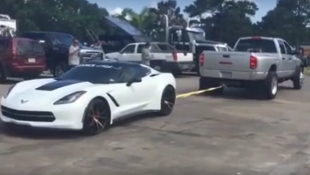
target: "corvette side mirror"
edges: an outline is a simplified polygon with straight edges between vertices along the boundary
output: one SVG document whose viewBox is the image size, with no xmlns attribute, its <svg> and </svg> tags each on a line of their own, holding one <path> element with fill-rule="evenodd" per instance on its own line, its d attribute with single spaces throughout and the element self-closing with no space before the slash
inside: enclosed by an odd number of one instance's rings
<svg viewBox="0 0 310 175">
<path fill-rule="evenodd" d="M 126 86 L 130 86 L 134 83 L 137 83 L 142 82 L 142 79 L 138 78 L 132 78 L 131 80 L 127 82 Z"/>
</svg>

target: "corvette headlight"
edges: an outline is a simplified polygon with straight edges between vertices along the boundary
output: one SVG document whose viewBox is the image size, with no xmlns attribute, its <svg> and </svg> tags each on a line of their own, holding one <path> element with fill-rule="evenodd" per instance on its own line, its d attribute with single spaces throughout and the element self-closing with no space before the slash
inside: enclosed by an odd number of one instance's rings
<svg viewBox="0 0 310 175">
<path fill-rule="evenodd" d="M 64 97 L 56 101 L 54 104 L 55 105 L 65 104 L 72 103 L 79 99 L 82 95 L 86 93 L 86 91 L 77 91 L 79 92 L 75 92 Z"/>
<path fill-rule="evenodd" d="M 5 95 L 2 96 L 5 98 L 6 98 L 14 87 L 16 86 L 14 85 L 10 87 Z"/>
</svg>

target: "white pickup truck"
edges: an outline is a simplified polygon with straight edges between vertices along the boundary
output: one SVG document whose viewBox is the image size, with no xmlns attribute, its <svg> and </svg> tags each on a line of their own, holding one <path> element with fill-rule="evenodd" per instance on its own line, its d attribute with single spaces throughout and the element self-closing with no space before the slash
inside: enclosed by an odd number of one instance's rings
<svg viewBox="0 0 310 175">
<path fill-rule="evenodd" d="M 285 40 L 279 38 L 261 37 L 243 37 L 236 42 L 233 52 L 224 52 L 204 51 L 200 57 L 200 79 L 199 88 L 202 89 L 224 85 L 228 87 L 233 87 L 252 88 L 258 91 L 265 99 L 273 99 L 276 97 L 278 89 L 278 83 L 290 80 L 293 82 L 293 87 L 298 90 L 301 89 L 304 81 L 303 68 L 301 61 L 294 55 L 298 55 L 297 51 L 293 50 Z M 221 94 L 224 88 L 220 88 L 213 92 L 216 94 Z"/>
<path fill-rule="evenodd" d="M 194 68 L 193 57 L 193 53 L 186 53 L 181 51 L 177 51 L 175 48 L 167 43 L 159 42 L 151 42 L 151 53 L 152 59 L 150 63 L 152 67 L 158 70 L 171 72 L 175 74 L 178 74 L 184 71 L 189 71 Z M 146 43 L 131 43 L 126 46 L 119 52 L 107 53 L 106 56 L 113 59 L 117 59 L 121 61 L 137 62 L 141 62 L 142 60 L 141 54 L 142 50 Z"/>
</svg>

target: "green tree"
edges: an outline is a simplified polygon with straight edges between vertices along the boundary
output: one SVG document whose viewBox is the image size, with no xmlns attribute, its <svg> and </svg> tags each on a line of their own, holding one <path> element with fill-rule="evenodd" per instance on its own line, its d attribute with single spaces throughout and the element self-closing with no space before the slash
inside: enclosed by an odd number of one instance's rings
<svg viewBox="0 0 310 175">
<path fill-rule="evenodd" d="M 140 13 L 138 13 L 129 8 L 125 8 L 122 12 L 122 13 L 123 14 L 116 16 L 124 20 L 127 20 L 130 24 L 134 26 L 141 31 L 148 35 L 150 35 L 153 29 L 153 24 L 157 17 L 155 14 L 150 12 L 149 8 L 146 7 L 142 9 Z"/>
<path fill-rule="evenodd" d="M 15 18 L 19 17 L 19 12 L 21 12 L 25 7 L 25 1 L 19 0 L 2 0 L 1 3 L 0 7 L 0 11 L 2 14 L 6 14 L 10 16 L 11 18 Z"/>
<path fill-rule="evenodd" d="M 29 17 L 32 12 L 32 10 L 25 1 L 17 0 L 2 0 L 1 3 L 0 7 L 0 11 L 2 14 L 6 14 L 10 16 L 12 19 L 16 19 L 17 21 L 17 25 L 18 31 L 22 30 L 34 29 L 38 29 L 37 25 L 35 24 L 31 18 L 29 18 Z"/>
<path fill-rule="evenodd" d="M 256 4 L 250 1 L 237 1 L 215 0 L 195 0 L 193 4 L 186 6 L 184 10 L 190 17 L 198 17 L 200 23 L 202 23 L 206 32 L 208 38 L 215 40 L 224 41 L 231 45 L 235 42 L 237 38 L 247 35 L 251 35 L 253 32 L 253 26 L 251 21 L 251 17 L 254 16 L 258 8 Z M 207 14 L 205 18 L 203 14 Z"/>
<path fill-rule="evenodd" d="M 181 14 L 181 10 L 179 6 L 178 8 L 177 2 L 174 0 L 169 0 L 165 1 L 162 1 L 157 4 L 157 8 L 152 8 L 151 7 L 150 12 L 156 15 L 156 19 L 153 23 L 152 27 L 156 30 L 152 33 L 154 34 L 153 37 L 159 40 L 164 40 L 165 36 L 164 30 L 165 28 L 166 23 L 165 16 L 166 16 L 168 20 L 169 26 L 175 26 L 173 25 L 181 26 L 185 26 L 187 25 L 187 21 L 185 20 L 183 15 Z"/>
<path fill-rule="evenodd" d="M 109 15 L 106 9 L 98 7 L 97 4 L 90 3 L 86 0 L 47 0 L 43 1 L 39 0 L 29 0 L 25 1 L 19 0 L 2 0 L 0 8 L 1 13 L 4 13 L 9 15 L 13 18 L 17 20 L 18 26 L 18 31 L 35 30 L 56 31 L 69 33 L 79 38 L 83 38 L 87 37 L 86 29 L 91 29 L 96 33 L 100 33 L 105 32 L 101 25 L 104 16 Z"/>
<path fill-rule="evenodd" d="M 294 44 L 300 44 L 303 40 L 307 40 L 307 27 L 310 22 L 310 0 L 293 0 L 295 1 L 287 0 L 278 0 L 276 7 L 268 12 L 262 19 L 262 20 L 258 25 L 260 29 L 262 34 L 272 36 L 280 37 L 285 39 L 289 41 Z"/>
</svg>

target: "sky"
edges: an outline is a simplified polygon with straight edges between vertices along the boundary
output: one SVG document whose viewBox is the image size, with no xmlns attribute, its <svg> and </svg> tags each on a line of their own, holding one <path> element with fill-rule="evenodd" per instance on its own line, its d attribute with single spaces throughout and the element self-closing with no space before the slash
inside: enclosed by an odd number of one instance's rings
<svg viewBox="0 0 310 175">
<path fill-rule="evenodd" d="M 89 2 L 96 3 L 100 6 L 106 8 L 109 12 L 111 14 L 116 13 L 120 13 L 122 9 L 127 8 L 131 8 L 137 12 L 141 11 L 144 7 L 155 7 L 156 5 L 160 0 L 88 0 Z M 268 11 L 274 8 L 277 0 L 251 0 L 253 1 L 258 5 L 259 9 L 259 10 L 256 15 L 253 19 L 254 21 L 258 21 L 262 19 L 260 18 L 265 15 Z M 184 9 L 184 7 L 192 3 L 193 3 L 194 0 L 177 0 L 177 4 L 183 9 Z"/>
</svg>

